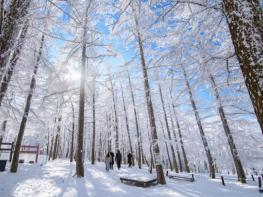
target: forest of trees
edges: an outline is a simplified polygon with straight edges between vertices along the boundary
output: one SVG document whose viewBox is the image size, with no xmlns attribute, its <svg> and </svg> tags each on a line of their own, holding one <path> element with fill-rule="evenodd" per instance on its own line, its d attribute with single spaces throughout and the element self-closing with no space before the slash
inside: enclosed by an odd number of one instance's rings
<svg viewBox="0 0 263 197">
<path fill-rule="evenodd" d="M 83 177 L 85 173 L 83 165 L 84 161 L 89 161 L 93 164 L 103 161 L 107 152 L 120 150 L 124 157 L 122 161 L 127 162 L 126 154 L 131 153 L 134 157 L 134 165 L 139 168 L 146 164 L 150 169 L 156 170 L 158 183 L 165 184 L 164 170 L 169 169 L 176 172 L 206 172 L 214 179 L 217 172 L 236 173 L 240 182 L 245 183 L 248 172 L 252 170 L 262 170 L 263 96 L 263 20 L 262 5 L 259 0 L 133 0 L 117 1 L 95 0 L 1 0 L 0 19 L 0 142 L 15 142 L 15 149 L 10 171 L 17 172 L 21 144 L 40 144 L 40 153 L 47 155 L 47 159 L 68 158 L 69 162 L 76 162 L 76 177 Z"/>
</svg>

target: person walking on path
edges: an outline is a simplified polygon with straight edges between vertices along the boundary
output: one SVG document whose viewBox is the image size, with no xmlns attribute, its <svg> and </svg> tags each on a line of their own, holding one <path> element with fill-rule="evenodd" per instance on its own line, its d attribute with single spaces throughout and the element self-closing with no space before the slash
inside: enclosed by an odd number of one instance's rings
<svg viewBox="0 0 263 197">
<path fill-rule="evenodd" d="M 110 152 L 111 160 L 110 165 L 110 169 L 113 169 L 114 161 L 114 153 L 112 152 Z"/>
<path fill-rule="evenodd" d="M 108 152 L 105 158 L 105 161 L 106 171 L 109 171 L 110 167 L 111 159 L 111 154 Z"/>
<path fill-rule="evenodd" d="M 115 157 L 118 169 L 122 168 L 121 167 L 122 156 L 119 150 L 117 150 L 116 157 Z"/>
<path fill-rule="evenodd" d="M 133 157 L 131 153 L 128 153 L 127 157 L 128 159 L 128 167 L 131 167 L 132 165 L 132 163 Z"/>
</svg>

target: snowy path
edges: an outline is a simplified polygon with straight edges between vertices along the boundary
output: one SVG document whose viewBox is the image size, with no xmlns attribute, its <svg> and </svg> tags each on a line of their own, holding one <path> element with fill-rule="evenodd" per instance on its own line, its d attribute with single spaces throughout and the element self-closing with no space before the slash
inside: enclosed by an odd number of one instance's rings
<svg viewBox="0 0 263 197">
<path fill-rule="evenodd" d="M 193 183 L 181 181 L 167 180 L 167 185 L 159 185 L 148 188 L 142 188 L 130 186 L 121 183 L 119 179 L 120 176 L 139 176 L 148 177 L 154 175 L 149 175 L 146 169 L 140 170 L 134 168 L 132 169 L 125 167 L 119 171 L 117 170 L 106 172 L 102 163 L 96 164 L 95 166 L 89 165 L 91 164 L 86 165 L 85 178 L 78 179 L 72 176 L 75 170 L 75 166 L 64 160 L 59 160 L 50 162 L 42 166 L 36 164 L 34 165 L 24 164 L 20 165 L 18 173 L 12 174 L 7 171 L 3 172 L 0 172 L 0 196 L 3 197 L 13 196 L 20 197 L 51 197 L 55 196 L 72 197 L 76 196 L 83 197 L 88 196 L 105 197 L 110 196 L 141 197 L 145 196 L 154 197 L 167 197 L 171 196 L 176 197 L 231 197 L 263 197 L 257 190 L 257 184 L 251 182 L 243 185 L 236 182 L 226 182 L 227 186 L 223 187 L 219 180 L 209 180 L 204 176 L 197 176 L 197 180 Z"/>
</svg>

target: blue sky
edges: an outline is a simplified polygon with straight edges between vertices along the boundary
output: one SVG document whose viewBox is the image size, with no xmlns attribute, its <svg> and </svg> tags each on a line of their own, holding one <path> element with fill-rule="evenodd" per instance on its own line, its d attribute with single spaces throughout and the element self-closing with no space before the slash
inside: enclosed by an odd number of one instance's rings
<svg viewBox="0 0 263 197">
<path fill-rule="evenodd" d="M 136 49 L 131 47 L 131 45 L 125 42 L 117 37 L 112 39 L 111 35 L 111 31 L 110 27 L 106 26 L 106 22 L 104 16 L 100 15 L 96 27 L 98 31 L 102 32 L 104 42 L 112 45 L 112 46 L 118 54 L 118 56 L 109 57 L 105 58 L 101 65 L 105 72 L 105 74 L 109 71 L 104 69 L 111 66 L 111 71 L 116 72 L 124 68 L 120 68 L 124 63 L 129 61 L 136 56 Z M 202 101 L 203 104 L 211 105 L 214 101 L 214 97 L 209 87 L 208 83 L 204 83 L 195 89 L 195 93 L 197 100 Z M 52 40 L 52 46 L 50 50 L 50 56 L 51 60 L 55 60 L 60 57 L 59 49 L 65 45 L 65 41 L 57 40 Z M 220 48 L 223 42 L 219 39 L 215 38 L 211 38 L 205 42 L 212 46 L 211 49 L 217 51 L 216 47 Z M 65 38 L 69 39 L 73 37 L 66 32 L 62 32 L 60 28 L 53 28 L 53 32 L 62 34 Z M 159 50 L 157 44 L 153 41 L 145 44 L 146 47 L 149 47 L 155 51 Z M 62 14 L 59 19 L 61 22 L 66 23 L 70 20 L 69 16 L 66 14 Z M 169 20 L 167 24 L 172 29 L 177 27 L 177 20 Z M 138 55 L 134 63 L 133 68 L 137 66 L 138 69 L 140 69 L 139 62 L 140 64 L 140 59 Z M 200 39 L 206 39 L 206 31 L 201 30 L 199 33 Z M 61 3 L 60 7 L 68 12 L 70 11 L 65 3 Z M 222 91 L 222 95 L 229 94 L 229 90 L 226 89 Z M 192 32 L 192 26 L 186 27 L 188 32 Z M 119 16 L 118 12 L 117 14 L 111 15 L 116 20 Z M 165 6 L 169 6 L 171 5 L 168 1 L 162 5 Z M 155 81 L 151 80 L 151 86 L 156 85 Z M 202 27 L 202 21 L 200 21 L 198 26 Z M 99 49 L 98 52 L 104 52 L 104 49 Z M 190 83 L 195 83 L 196 80 L 191 80 Z M 162 33 L 163 29 L 159 29 L 159 33 Z M 160 6 L 153 9 L 159 10 Z M 193 45 L 196 41 L 193 37 Z M 163 50 L 167 50 L 164 48 L 160 49 Z M 163 70 L 165 73 L 168 70 Z M 183 108 L 188 108 L 188 105 Z M 158 70 L 161 72 L 162 70 Z"/>
</svg>

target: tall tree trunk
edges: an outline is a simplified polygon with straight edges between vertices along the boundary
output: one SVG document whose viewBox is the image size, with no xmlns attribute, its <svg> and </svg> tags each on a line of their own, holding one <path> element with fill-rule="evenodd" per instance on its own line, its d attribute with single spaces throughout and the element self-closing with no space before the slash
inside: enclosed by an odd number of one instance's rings
<svg viewBox="0 0 263 197">
<path fill-rule="evenodd" d="M 57 157 L 58 147 L 59 143 L 60 131 L 60 125 L 61 117 L 59 117 L 57 122 L 58 122 L 56 133 L 55 137 L 54 146 L 53 152 L 52 155 L 52 160 L 55 160 Z"/>
<path fill-rule="evenodd" d="M 54 148 L 53 154 L 52 158 L 53 156 L 52 160 L 57 159 L 60 146 L 60 138 L 61 124 L 60 126 L 62 118 L 61 115 L 58 119 L 57 131 L 56 134 Z"/>
<path fill-rule="evenodd" d="M 2 0 L 0 2 L 0 36 L 2 33 L 2 29 L 4 17 L 4 2 L 6 1 Z"/>
<path fill-rule="evenodd" d="M 88 10 L 88 6 L 86 6 L 84 24 L 83 28 L 82 47 L 81 66 L 81 70 L 80 75 L 81 73 L 80 86 L 79 106 L 79 110 L 78 129 L 77 142 L 76 161 L 76 173 L 77 177 L 84 177 L 84 173 L 83 156 L 84 151 L 83 149 L 84 131 L 84 127 L 85 113 L 84 115 L 85 107 L 85 83 L 86 65 L 86 61 L 87 33 Z"/>
<path fill-rule="evenodd" d="M 99 140 L 99 144 L 98 157 L 98 158 L 99 163 L 102 159 L 102 152 L 103 148 L 102 139 L 101 132 L 100 130 Z"/>
<path fill-rule="evenodd" d="M 114 117 L 115 125 L 114 123 L 115 135 L 115 151 L 116 153 L 118 149 L 119 151 L 119 132 L 118 121 L 117 110 L 116 105 L 115 92 L 113 86 L 112 78 L 111 80 L 110 78 L 111 83 L 112 95 L 113 103 L 114 113 Z"/>
<path fill-rule="evenodd" d="M 59 151 L 61 151 L 61 145 L 60 134 L 57 139 L 58 139 L 57 142 L 57 146 L 55 154 L 55 159 L 59 157 L 60 155 L 59 156 Z"/>
<path fill-rule="evenodd" d="M 150 158 L 150 165 L 149 172 L 152 173 L 152 170 L 154 166 L 153 157 L 152 149 L 151 140 L 152 138 L 150 132 L 148 128 L 148 123 L 147 126 L 147 133 L 150 144 L 149 142 L 150 146 L 149 145 Z"/>
<path fill-rule="evenodd" d="M 6 66 L 7 60 L 9 56 L 9 51 L 13 45 L 14 43 L 15 38 L 18 31 L 18 27 L 22 22 L 21 20 L 27 15 L 27 11 L 29 7 L 31 0 L 11 0 L 8 11 L 5 15 L 4 20 L 2 24 L 2 33 L 0 37 L 0 74 L 1 78 L 0 79 L 2 79 L 2 75 Z"/>
<path fill-rule="evenodd" d="M 171 123 L 173 133 L 176 145 L 176 150 L 178 158 L 180 172 L 184 171 L 183 170 L 183 167 L 180 153 L 178 143 L 177 136 L 176 134 L 174 122 L 172 117 L 172 113 L 170 108 L 169 106 L 169 111 L 170 115 Z"/>
<path fill-rule="evenodd" d="M 173 166 L 175 170 L 178 173 L 179 172 L 177 163 L 174 149 L 173 145 L 171 143 L 171 139 L 172 141 L 171 136 L 170 129 L 169 127 L 167 115 L 165 108 L 163 97 L 163 94 L 162 93 L 160 83 L 159 86 L 159 91 L 162 105 L 164 116 L 165 123 L 167 132 L 168 134 L 168 138 L 170 142 L 169 142 L 172 154 L 173 164 Z M 172 166 L 171 168 L 171 172 L 173 170 Z"/>
<path fill-rule="evenodd" d="M 61 149 L 61 156 L 63 159 L 65 154 L 66 150 L 65 152 L 66 148 L 65 149 L 66 145 L 66 132 L 64 130 L 63 134 L 63 137 Z"/>
<path fill-rule="evenodd" d="M 46 154 L 48 158 L 49 153 L 50 139 L 50 133 L 48 129 L 48 135 L 46 147 Z"/>
<path fill-rule="evenodd" d="M 176 117 L 176 125 L 177 127 L 180 140 L 180 143 L 184 159 L 185 168 L 186 172 L 190 172 L 190 169 L 188 163 L 188 159 L 187 159 L 185 151 L 184 146 L 182 135 L 181 128 L 178 120 L 176 116 L 175 119 Z"/>
<path fill-rule="evenodd" d="M 156 128 L 155 119 L 151 97 L 150 88 L 148 78 L 148 74 L 144 55 L 143 44 L 140 33 L 137 19 L 135 16 L 135 21 L 137 33 L 137 38 L 140 56 L 141 60 L 141 64 L 143 73 L 144 81 L 144 88 L 146 99 L 147 107 L 149 118 L 150 127 L 152 135 L 153 150 L 154 154 L 154 159 L 156 164 L 157 182 L 160 184 L 166 184 L 165 175 L 164 177 L 163 168 L 161 162 L 160 149 L 159 149 L 157 132 Z"/>
<path fill-rule="evenodd" d="M 52 154 L 54 143 L 54 136 L 52 136 L 51 143 L 51 147 L 50 147 L 48 160 L 50 160 L 52 158 Z"/>
<path fill-rule="evenodd" d="M 67 147 L 66 151 L 67 149 L 65 157 L 67 159 L 69 157 L 70 151 L 70 143 L 68 139 L 67 143 Z M 69 140 L 69 135 L 68 138 Z"/>
<path fill-rule="evenodd" d="M 176 118 L 176 122 L 178 130 L 180 141 L 180 143 L 183 155 L 185 166 L 186 173 L 187 171 L 189 174 L 190 170 L 188 162 L 186 155 L 186 152 L 185 151 L 183 142 L 182 137 L 180 125 L 178 120 Z"/>
<path fill-rule="evenodd" d="M 0 106 L 1 106 L 3 99 L 6 93 L 10 82 L 13 74 L 14 69 L 19 58 L 20 53 L 24 43 L 26 34 L 27 34 L 28 25 L 28 21 L 25 21 L 25 22 L 18 36 L 18 40 L 15 49 L 11 52 L 10 57 L 9 63 L 10 63 L 9 67 L 7 69 L 6 73 L 3 72 L 2 74 L 3 74 L 2 78 L 0 78 L 1 83 L 0 84 Z"/>
<path fill-rule="evenodd" d="M 0 133 L 0 147 L 1 149 L 1 144 L 2 144 L 5 132 L 6 128 L 7 120 L 3 121 Z M 1 152 L 0 155 L 1 157 Z"/>
<path fill-rule="evenodd" d="M 124 136 L 122 133 L 122 147 L 121 145 L 122 149 L 121 147 L 122 156 L 122 160 L 123 164 L 126 164 L 126 146 L 124 138 Z"/>
<path fill-rule="evenodd" d="M 160 120 L 161 127 L 163 134 L 164 137 L 166 150 L 169 164 L 171 172 L 172 170 L 173 172 L 173 165 L 171 161 L 169 150 L 166 140 L 165 132 L 163 126 L 162 122 Z M 178 172 L 178 167 L 177 169 L 177 174 Z"/>
<path fill-rule="evenodd" d="M 241 183 L 246 183 L 246 178 L 240 158 L 238 154 L 238 152 L 231 132 L 228 123 L 227 118 L 226 118 L 222 102 L 220 96 L 218 88 L 214 79 L 212 75 L 209 76 L 210 80 L 211 86 L 213 90 L 214 94 L 216 98 L 218 110 L 223 126 L 227 139 L 234 162 L 238 177 L 239 181 L 243 182 Z"/>
<path fill-rule="evenodd" d="M 108 147 L 106 148 L 108 148 L 108 152 L 110 152 L 112 150 L 111 147 L 111 119 L 110 115 L 106 114 L 107 129 L 107 143 Z"/>
<path fill-rule="evenodd" d="M 261 5 L 259 0 L 223 0 L 223 8 L 227 21 L 232 40 L 240 67 L 244 77 L 247 88 L 251 98 L 254 109 L 256 115 L 261 128 L 263 135 L 263 82 L 262 84 L 263 76 L 263 49 L 262 45 L 263 41 L 263 14 Z"/>
<path fill-rule="evenodd" d="M 138 166 L 140 170 L 141 168 L 141 138 L 139 128 L 139 126 L 137 112 L 135 104 L 134 92 L 133 91 L 132 84 L 129 72 L 128 73 L 129 85 L 132 98 L 133 108 L 134 115 L 135 121 L 136 130 L 137 138 L 138 154 Z"/>
<path fill-rule="evenodd" d="M 4 135 L 6 130 L 7 120 L 4 120 L 2 124 L 0 136 L 0 147 L 2 142 L 3 141 Z"/>
<path fill-rule="evenodd" d="M 195 116 L 201 137 L 205 151 L 209 165 L 209 170 L 211 178 L 215 178 L 215 168 L 213 160 L 208 143 L 203 129 L 202 123 L 200 118 L 199 113 L 196 106 L 192 91 L 189 83 L 187 74 L 185 68 L 182 66 L 183 73 L 185 81 L 188 91 L 191 103 Z"/>
<path fill-rule="evenodd" d="M 73 160 L 74 154 L 74 140 L 75 130 L 74 132 L 75 128 L 75 116 L 74 107 L 73 103 L 71 103 L 72 111 L 72 124 L 71 139 L 70 154 L 70 162 L 74 161 Z"/>
<path fill-rule="evenodd" d="M 145 164 L 145 157 L 143 147 L 142 143 L 143 144 L 142 138 L 141 131 L 139 131 L 139 137 L 140 141 L 139 145 L 140 143 L 141 154 L 141 158 L 142 164 Z"/>
<path fill-rule="evenodd" d="M 128 121 L 128 117 L 125 103 L 123 91 L 123 89 L 121 86 L 122 91 L 122 95 L 123 107 L 125 115 L 126 130 L 127 130 L 129 145 L 130 152 L 133 156 L 133 150 L 131 140 L 129 125 Z"/>
<path fill-rule="evenodd" d="M 189 173 L 190 171 L 188 163 L 188 159 L 187 159 L 185 150 L 182 138 L 181 129 L 178 118 L 177 119 L 177 114 L 175 108 L 175 106 L 173 102 L 173 99 L 171 89 L 170 92 L 171 102 L 172 104 L 173 112 L 175 119 L 178 131 L 179 137 L 180 145 L 183 155 L 185 166 L 186 173 L 187 172 Z"/>
<path fill-rule="evenodd" d="M 96 132 L 96 119 L 95 115 L 96 113 L 95 109 L 96 111 L 95 106 L 95 91 L 93 94 L 92 100 L 93 100 L 92 102 L 93 106 L 92 107 L 93 111 L 92 109 L 93 113 L 93 128 L 92 139 L 92 143 L 91 158 L 91 164 L 95 164 L 95 148 Z"/>
<path fill-rule="evenodd" d="M 33 72 L 32 78 L 31 79 L 29 93 L 27 97 L 26 104 L 24 111 L 24 112 L 20 126 L 20 127 L 16 142 L 14 154 L 10 170 L 10 172 L 16 172 L 18 167 L 19 153 L 20 149 L 24 134 L 24 131 L 26 126 L 27 120 L 29 113 L 32 98 L 34 89 L 35 89 L 36 83 L 36 79 L 38 68 L 40 63 L 41 55 L 42 57 L 42 52 L 44 41 L 44 36 L 43 34 L 41 41 L 40 46 L 37 57 Z"/>
</svg>

